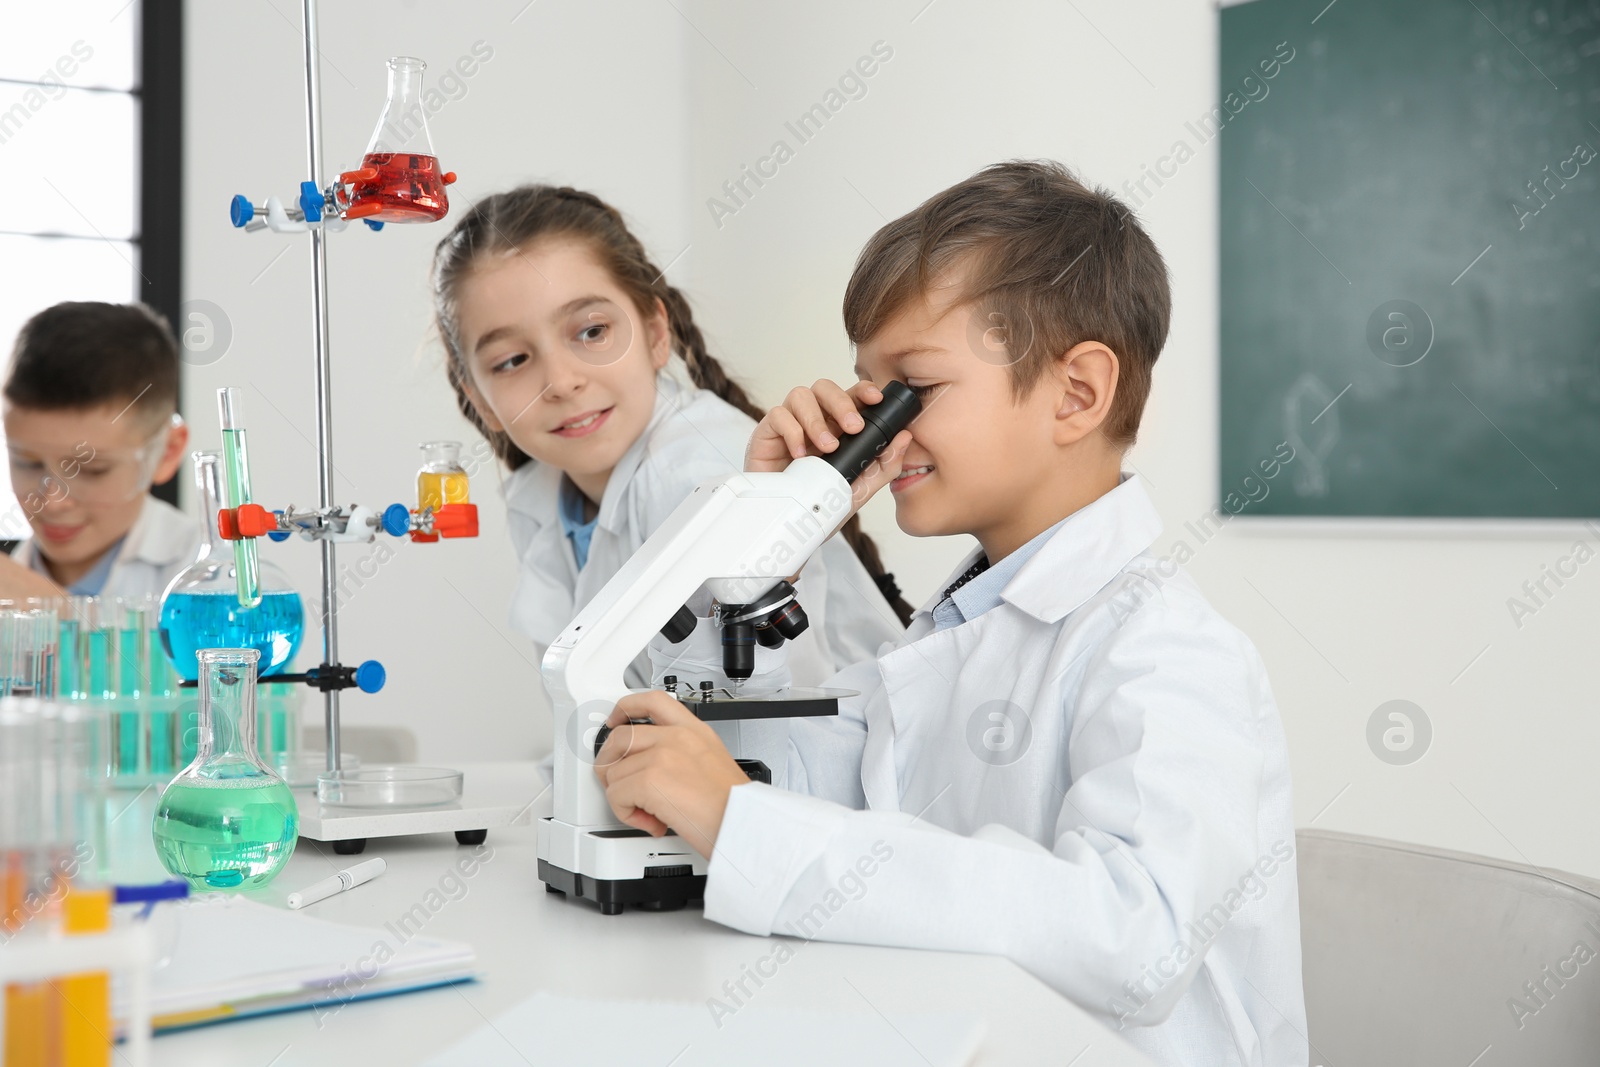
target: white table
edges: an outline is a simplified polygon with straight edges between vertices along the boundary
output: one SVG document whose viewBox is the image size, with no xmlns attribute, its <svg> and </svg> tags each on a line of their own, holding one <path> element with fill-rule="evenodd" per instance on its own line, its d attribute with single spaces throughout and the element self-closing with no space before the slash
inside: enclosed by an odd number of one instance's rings
<svg viewBox="0 0 1600 1067">
<path fill-rule="evenodd" d="M 424 936 L 466 941 L 475 947 L 482 977 L 474 983 L 343 1005 L 330 1013 L 306 1010 L 158 1036 L 154 1062 L 165 1067 L 286 1067 L 316 1064 L 414 1064 L 438 1052 L 537 991 L 594 998 L 677 1000 L 703 1004 L 744 967 L 771 953 L 775 942 L 739 933 L 705 920 L 697 906 L 670 914 L 627 910 L 620 916 L 603 917 L 594 905 L 548 893 L 536 877 L 535 829 L 526 826 L 491 830 L 487 844 L 492 851 L 457 900 L 445 902 L 419 932 Z M 984 1016 L 988 1029 L 977 1064 L 1072 1064 L 1076 1067 L 1147 1067 L 1149 1061 L 1089 1015 L 1007 960 L 992 957 L 790 940 L 797 951 L 759 991 L 763 1001 L 791 1008 L 861 1012 L 966 1011 Z M 380 879 L 306 909 L 319 918 L 380 928 L 418 904 L 469 848 L 447 834 L 373 840 L 361 858 L 383 856 L 389 867 Z M 334 856 L 328 845 L 304 840 L 274 885 L 249 895 L 282 908 L 287 894 L 357 859 Z M 533 799 L 544 787 L 533 763 L 466 765 L 467 780 L 490 778 Z M 533 809 L 535 817 L 549 813 L 548 792 Z"/>
</svg>

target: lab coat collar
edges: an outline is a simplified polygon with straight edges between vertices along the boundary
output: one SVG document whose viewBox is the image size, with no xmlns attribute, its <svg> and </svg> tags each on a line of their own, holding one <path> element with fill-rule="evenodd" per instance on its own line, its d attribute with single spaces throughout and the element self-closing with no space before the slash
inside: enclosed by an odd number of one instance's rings
<svg viewBox="0 0 1600 1067">
<path fill-rule="evenodd" d="M 625 522 L 619 511 L 628 486 L 648 452 L 653 433 L 666 419 L 675 415 L 692 400 L 695 387 L 679 374 L 680 361 L 674 360 L 656 376 L 656 396 L 651 418 L 644 431 L 619 460 L 607 482 L 597 515 L 598 525 L 612 533 L 618 532 Z M 559 493 L 564 472 L 548 464 L 531 460 L 507 477 L 505 494 L 508 508 L 536 521 L 542 528 L 559 522 Z"/>
<path fill-rule="evenodd" d="M 1089 600 L 1158 538 L 1162 530 L 1161 518 L 1138 476 L 1124 472 L 1118 486 L 1070 516 L 1060 528 L 1016 574 L 1001 593 L 1001 599 L 1045 623 L 1055 623 Z"/>
<path fill-rule="evenodd" d="M 668 363 L 656 376 L 656 392 L 651 419 L 644 430 L 619 460 L 609 477 L 597 515 L 599 525 L 612 533 L 622 530 L 624 519 L 620 514 L 622 499 L 633 476 L 649 451 L 654 433 L 665 420 L 679 414 L 692 398 L 695 387 L 678 376 L 679 361 L 669 359 Z"/>
<path fill-rule="evenodd" d="M 1027 561 L 1001 592 L 1001 599 L 1044 622 L 1057 622 L 1093 596 L 1133 559 L 1157 540 L 1163 525 L 1138 476 L 1124 472 L 1117 487 L 1067 518 L 1053 536 Z M 916 613 L 907 637 L 914 640 L 919 618 L 926 616 L 930 620 L 946 589 L 984 555 L 980 545 L 963 558 Z"/>
<path fill-rule="evenodd" d="M 120 551 L 118 562 L 137 561 L 164 568 L 180 562 L 193 553 L 191 533 L 195 519 L 155 497 L 146 497 L 138 517 L 126 536 Z"/>
<path fill-rule="evenodd" d="M 537 522 L 541 528 L 559 523 L 558 500 L 563 471 L 531 459 L 527 463 L 510 473 L 505 480 L 505 496 L 508 510 L 521 514 Z"/>
</svg>

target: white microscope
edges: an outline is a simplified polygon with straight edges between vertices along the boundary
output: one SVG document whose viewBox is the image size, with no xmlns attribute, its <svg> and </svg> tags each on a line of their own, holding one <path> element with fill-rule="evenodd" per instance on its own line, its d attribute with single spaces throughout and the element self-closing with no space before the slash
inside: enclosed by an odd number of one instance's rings
<svg viewBox="0 0 1600 1067">
<path fill-rule="evenodd" d="M 620 698 L 631 692 L 624 681 L 625 668 L 659 631 L 676 644 L 695 628 L 696 616 L 683 605 L 704 586 L 714 599 L 722 640 L 724 672 L 734 684 L 719 690 L 711 681 L 688 693 L 670 690 L 704 721 L 837 714 L 838 692 L 790 689 L 761 693 L 740 691 L 738 683 L 752 674 L 756 643 L 772 649 L 803 632 L 808 622 L 787 581 L 851 514 L 851 483 L 920 412 L 920 401 L 905 383 L 890 381 L 879 404 L 863 408 L 864 430 L 842 437 L 834 453 L 797 459 L 781 472 L 742 473 L 700 484 L 552 643 L 543 659 L 542 674 L 554 705 L 554 812 L 538 824 L 538 873 L 548 891 L 596 901 L 604 915 L 619 914 L 626 903 L 652 910 L 672 910 L 703 897 L 708 861 L 673 834 L 658 838 L 617 821 L 593 768 L 603 725 Z M 753 778 L 765 769 L 740 761 Z"/>
</svg>

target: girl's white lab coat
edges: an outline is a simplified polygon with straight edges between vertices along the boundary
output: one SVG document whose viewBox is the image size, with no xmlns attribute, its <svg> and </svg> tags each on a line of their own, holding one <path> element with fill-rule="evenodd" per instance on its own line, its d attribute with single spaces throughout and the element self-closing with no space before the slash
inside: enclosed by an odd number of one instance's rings
<svg viewBox="0 0 1600 1067">
<path fill-rule="evenodd" d="M 538 656 L 699 483 L 743 470 L 744 451 L 756 423 L 732 405 L 680 377 L 679 362 L 674 359 L 658 377 L 655 406 L 649 425 L 616 465 L 602 496 L 585 566 L 580 570 L 558 514 L 561 470 L 531 461 L 508 476 L 505 489 L 512 542 L 521 564 L 509 614 L 512 629 L 534 641 Z M 884 643 L 897 641 L 905 630 L 856 555 L 841 538 L 833 538 L 811 559 L 795 586 L 811 622 L 808 630 L 778 653 L 758 647 L 756 667 L 765 684 L 819 685 L 843 667 L 875 655 Z M 633 662 L 625 679 L 631 688 L 645 688 L 671 673 L 688 685 L 709 677 L 721 684 L 719 638 L 710 615 L 710 598 L 704 593 L 690 605 L 702 619 L 694 636 L 677 646 L 658 636 Z M 764 760 L 782 783 L 785 720 L 717 724 L 718 733 L 741 755 Z"/>
<path fill-rule="evenodd" d="M 160 596 L 172 579 L 197 557 L 200 540 L 198 520 L 158 498 L 146 495 L 136 521 L 125 536 L 99 595 L 106 597 Z M 50 578 L 35 542 L 30 538 L 17 543 L 11 554 L 15 560 Z"/>
<path fill-rule="evenodd" d="M 1166 1064 L 1281 1066 L 1307 1063 L 1292 811 L 1285 739 L 1263 666 L 1251 642 L 1211 608 L 1188 577 L 1148 552 L 1162 526 L 1138 478 L 1131 478 L 1070 518 L 1006 585 L 998 606 L 937 633 L 927 611 L 917 614 L 899 647 L 845 672 L 831 684 L 863 693 L 842 705 L 840 718 L 795 721 L 786 791 L 753 783 L 732 790 L 709 870 L 705 916 L 752 933 L 1006 955 Z"/>
</svg>

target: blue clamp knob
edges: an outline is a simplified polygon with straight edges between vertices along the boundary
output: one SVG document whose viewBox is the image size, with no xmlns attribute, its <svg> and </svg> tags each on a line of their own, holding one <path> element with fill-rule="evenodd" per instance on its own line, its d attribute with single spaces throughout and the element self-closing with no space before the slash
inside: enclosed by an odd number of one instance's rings
<svg viewBox="0 0 1600 1067">
<path fill-rule="evenodd" d="M 299 184 L 301 191 L 299 201 L 306 222 L 321 222 L 324 203 L 324 197 L 314 181 L 304 181 Z"/>
<path fill-rule="evenodd" d="M 382 664 L 375 660 L 366 660 L 356 668 L 355 679 L 357 686 L 362 692 L 370 694 L 375 693 L 382 689 L 386 681 L 386 672 Z"/>
<path fill-rule="evenodd" d="M 371 219 L 365 219 L 361 220 L 373 231 L 381 231 L 385 225 L 382 221 Z"/>
<path fill-rule="evenodd" d="M 230 206 L 230 219 L 233 226 L 237 228 L 243 228 L 254 218 L 255 208 L 249 200 L 242 195 L 235 195 L 232 199 Z"/>
<path fill-rule="evenodd" d="M 287 540 L 291 536 L 291 532 L 286 530 L 273 530 L 268 532 L 267 536 L 271 541 L 279 543 Z M 281 509 L 273 510 L 273 514 L 281 520 L 283 513 Z"/>
<path fill-rule="evenodd" d="M 410 512 L 406 505 L 399 503 L 390 504 L 384 511 L 381 522 L 385 532 L 395 537 L 401 537 L 407 534 L 410 528 Z"/>
</svg>

